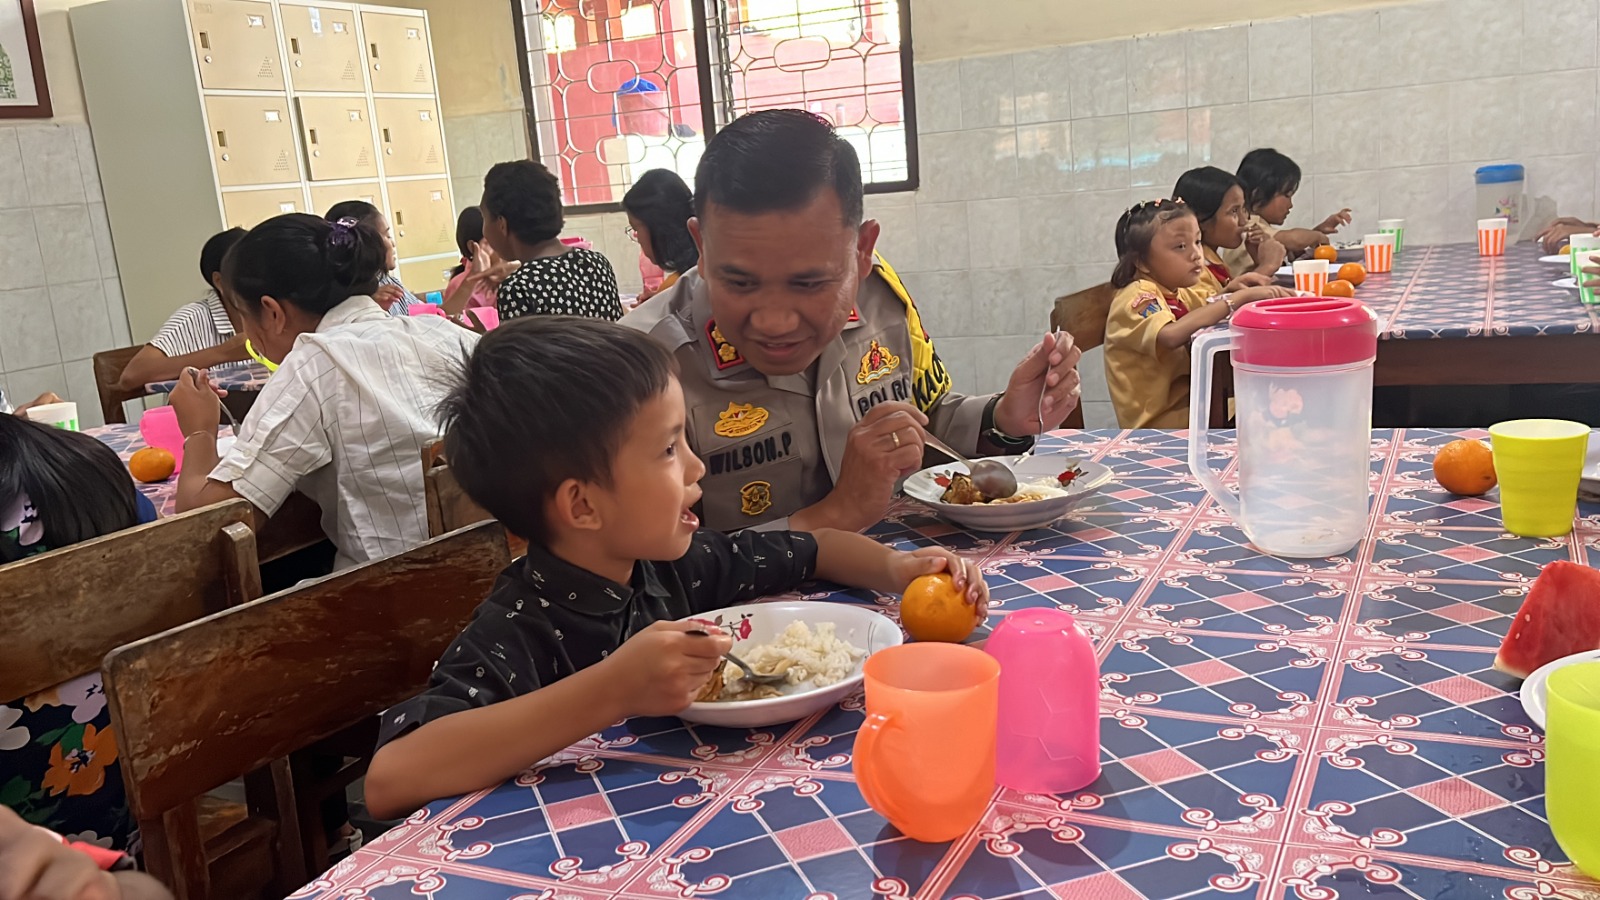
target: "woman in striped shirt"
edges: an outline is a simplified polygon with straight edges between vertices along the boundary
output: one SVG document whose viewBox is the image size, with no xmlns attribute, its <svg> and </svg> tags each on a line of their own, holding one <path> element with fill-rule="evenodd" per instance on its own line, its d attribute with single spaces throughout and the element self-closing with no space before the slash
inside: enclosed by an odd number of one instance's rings
<svg viewBox="0 0 1600 900">
<path fill-rule="evenodd" d="M 125 390 L 135 390 L 146 384 L 176 380 L 185 368 L 226 369 L 244 365 L 249 358 L 243 334 L 239 334 L 219 295 L 223 260 L 227 252 L 246 232 L 241 228 L 234 228 L 212 236 L 203 247 L 200 259 L 200 271 L 210 289 L 204 298 L 180 307 L 151 340 L 125 367 L 119 379 L 119 387 Z"/>
<path fill-rule="evenodd" d="M 380 236 L 386 249 L 385 266 L 376 291 L 372 295 L 373 299 L 393 317 L 407 316 L 411 307 L 422 302 L 405 287 L 394 273 L 397 268 L 397 249 L 388 220 L 378 208 L 369 202 L 357 200 L 339 202 L 328 210 L 324 218 L 331 223 L 349 218 L 369 227 Z"/>
</svg>

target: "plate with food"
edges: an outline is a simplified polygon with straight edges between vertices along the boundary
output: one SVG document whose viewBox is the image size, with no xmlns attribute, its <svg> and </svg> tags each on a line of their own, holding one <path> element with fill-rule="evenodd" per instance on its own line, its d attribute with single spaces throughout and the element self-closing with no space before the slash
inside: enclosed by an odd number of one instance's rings
<svg viewBox="0 0 1600 900">
<path fill-rule="evenodd" d="M 1564 266 L 1570 266 L 1571 258 L 1570 253 L 1559 253 L 1539 257 L 1540 263 L 1557 264 Z"/>
<path fill-rule="evenodd" d="M 699 698 L 678 715 L 687 722 L 734 728 L 759 728 L 797 720 L 830 707 L 861 686 L 863 661 L 874 652 L 903 643 L 903 632 L 893 620 L 867 607 L 841 603 L 789 601 L 737 606 L 698 615 L 687 620 L 714 624 L 733 635 L 733 653 L 762 675 L 785 675 L 785 681 L 775 685 L 752 684 L 738 666 L 725 661 L 708 681 Z"/>
<path fill-rule="evenodd" d="M 1566 290 L 1573 291 L 1579 290 L 1579 286 L 1574 278 L 1569 276 L 1569 277 L 1558 279 L 1550 283 L 1552 286 Z"/>
<path fill-rule="evenodd" d="M 1013 469 L 1017 479 L 1019 492 L 1011 498 L 993 499 L 984 496 L 974 488 L 963 463 L 947 463 L 921 470 L 906 479 L 902 489 L 907 495 L 927 505 L 955 524 L 981 531 L 1015 531 L 1048 526 L 1061 518 L 1096 491 L 1113 480 L 1113 472 L 1103 464 L 1053 453 L 1024 457 L 993 457 Z"/>
</svg>

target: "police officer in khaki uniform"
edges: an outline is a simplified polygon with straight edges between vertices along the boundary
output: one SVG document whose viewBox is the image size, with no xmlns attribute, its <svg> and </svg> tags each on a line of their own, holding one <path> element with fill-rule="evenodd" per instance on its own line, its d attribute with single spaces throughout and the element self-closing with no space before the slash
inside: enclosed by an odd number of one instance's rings
<svg viewBox="0 0 1600 900">
<path fill-rule="evenodd" d="M 796 109 L 749 113 L 721 131 L 709 142 L 696 174 L 695 218 L 689 224 L 702 253 L 699 266 L 621 321 L 650 334 L 674 352 L 688 408 L 689 443 L 707 465 L 701 516 L 705 526 L 726 531 L 761 525 L 807 530 L 830 526 L 858 531 L 882 519 L 898 479 L 920 468 L 929 431 L 964 453 L 990 455 L 1022 452 L 1040 431 L 1039 404 L 1043 392 L 1043 430 L 1057 427 L 1078 401 L 1077 351 L 1068 337 L 1046 337 L 1020 362 L 1003 394 L 978 397 L 958 395 L 898 275 L 873 253 L 880 227 L 863 219 L 862 183 L 856 152 L 821 118 Z"/>
</svg>

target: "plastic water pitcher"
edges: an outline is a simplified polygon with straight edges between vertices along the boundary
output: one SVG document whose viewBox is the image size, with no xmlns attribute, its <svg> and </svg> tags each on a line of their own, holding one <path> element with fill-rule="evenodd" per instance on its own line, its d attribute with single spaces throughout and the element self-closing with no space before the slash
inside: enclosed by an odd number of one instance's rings
<svg viewBox="0 0 1600 900">
<path fill-rule="evenodd" d="M 1518 164 L 1482 166 L 1475 171 L 1477 219 L 1508 218 L 1508 243 L 1515 243 L 1520 239 L 1524 200 L 1525 168 Z"/>
<path fill-rule="evenodd" d="M 1377 317 L 1357 300 L 1297 296 L 1248 304 L 1232 316 L 1230 328 L 1198 336 L 1191 349 L 1190 468 L 1199 481 L 1258 549 L 1270 555 L 1291 558 L 1322 558 L 1350 551 L 1365 533 L 1369 507 L 1369 454 L 1373 368 L 1377 345 Z M 1207 421 L 1214 356 L 1224 350 L 1231 352 L 1236 397 L 1238 494 L 1227 489 L 1209 462 Z"/>
<path fill-rule="evenodd" d="M 1024 609 L 1007 615 L 985 644 L 985 650 L 1000 663 L 996 782 L 1019 792 L 1057 794 L 1079 790 L 1099 778 L 1101 767 L 1099 757 L 1099 670 L 1094 648 L 1071 614 L 1059 609 Z"/>
</svg>

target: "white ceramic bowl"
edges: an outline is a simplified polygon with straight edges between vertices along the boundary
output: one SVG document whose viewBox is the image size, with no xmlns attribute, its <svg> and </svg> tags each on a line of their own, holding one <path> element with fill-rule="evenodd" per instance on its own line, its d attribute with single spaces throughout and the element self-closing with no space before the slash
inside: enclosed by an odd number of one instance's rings
<svg viewBox="0 0 1600 900">
<path fill-rule="evenodd" d="M 1020 485 L 1048 477 L 1053 478 L 1075 463 L 1085 473 L 1068 488 L 1066 496 L 1011 504 L 971 505 L 948 504 L 940 501 L 945 489 L 934 480 L 938 475 L 967 472 L 966 466 L 959 463 L 947 463 L 927 468 L 908 477 L 903 486 L 904 493 L 925 504 L 953 523 L 975 530 L 995 532 L 1017 531 L 1048 526 L 1059 520 L 1097 490 L 1114 480 L 1112 471 L 1103 464 L 1077 459 L 1062 453 L 1047 453 L 1029 457 L 1023 461 L 1019 456 L 993 457 L 1014 468 Z"/>
<path fill-rule="evenodd" d="M 867 652 L 850 676 L 835 684 L 819 688 L 808 688 L 775 698 L 728 702 L 695 702 L 678 715 L 687 722 L 734 728 L 759 728 L 797 720 L 830 707 L 858 689 L 863 681 L 861 663 L 874 652 L 904 643 L 902 631 L 891 619 L 865 606 L 831 602 L 787 601 L 738 606 L 696 615 L 690 619 L 715 621 L 735 635 L 734 654 L 740 656 L 739 647 L 751 647 L 774 641 L 793 620 L 803 621 L 815 632 L 818 624 L 833 622 L 837 637 Z"/>
<path fill-rule="evenodd" d="M 1550 675 L 1560 668 L 1581 663 L 1600 661 L 1600 651 L 1584 651 L 1551 662 L 1534 671 L 1524 682 L 1519 692 L 1521 703 L 1525 712 L 1532 721 L 1543 730 L 1546 726 L 1547 700 L 1547 683 Z"/>
</svg>

